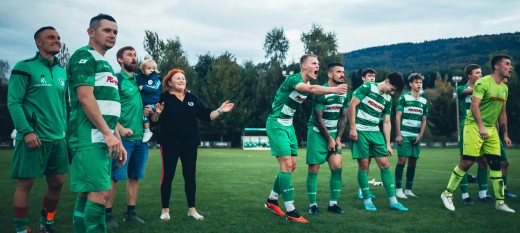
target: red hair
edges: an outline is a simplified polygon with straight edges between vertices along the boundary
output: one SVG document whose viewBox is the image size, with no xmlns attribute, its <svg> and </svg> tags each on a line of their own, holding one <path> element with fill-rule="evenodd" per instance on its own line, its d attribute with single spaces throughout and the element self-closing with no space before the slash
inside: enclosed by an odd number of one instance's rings
<svg viewBox="0 0 520 233">
<path fill-rule="evenodd" d="M 169 91 L 170 87 L 168 84 L 168 82 L 175 74 L 180 73 L 184 74 L 186 73 L 182 70 L 177 68 L 170 70 L 167 74 L 163 79 L 162 83 L 163 91 Z"/>
</svg>

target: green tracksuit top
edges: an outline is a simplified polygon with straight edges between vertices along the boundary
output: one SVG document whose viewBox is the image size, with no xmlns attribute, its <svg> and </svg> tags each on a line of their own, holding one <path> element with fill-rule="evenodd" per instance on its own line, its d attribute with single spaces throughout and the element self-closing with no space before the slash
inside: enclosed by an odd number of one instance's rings
<svg viewBox="0 0 520 233">
<path fill-rule="evenodd" d="M 7 105 L 17 132 L 16 140 L 22 140 L 26 134 L 33 132 L 38 136 L 41 141 L 51 141 L 65 138 L 66 122 L 66 107 L 65 94 L 67 78 L 65 70 L 57 64 L 58 60 L 55 56 L 53 64 L 50 59 L 44 58 L 38 51 L 34 57 L 19 62 L 14 66 L 9 80 Z"/>
</svg>

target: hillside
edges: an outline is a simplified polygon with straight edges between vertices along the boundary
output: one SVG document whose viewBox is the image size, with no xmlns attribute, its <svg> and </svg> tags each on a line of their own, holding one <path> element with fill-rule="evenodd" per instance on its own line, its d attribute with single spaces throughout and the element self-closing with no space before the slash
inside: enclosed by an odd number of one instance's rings
<svg viewBox="0 0 520 233">
<path fill-rule="evenodd" d="M 346 69 L 351 71 L 371 67 L 377 69 L 388 68 L 388 69 L 407 73 L 415 71 L 421 72 L 436 71 L 443 71 L 455 69 L 460 69 L 471 63 L 475 63 L 481 65 L 486 65 L 492 55 L 498 53 L 505 53 L 510 55 L 514 58 L 520 54 L 520 32 L 513 33 L 505 33 L 494 35 L 482 35 L 464 38 L 441 39 L 432 41 L 427 41 L 420 43 L 404 43 L 367 48 L 350 52 L 344 54 L 345 65 Z"/>
</svg>

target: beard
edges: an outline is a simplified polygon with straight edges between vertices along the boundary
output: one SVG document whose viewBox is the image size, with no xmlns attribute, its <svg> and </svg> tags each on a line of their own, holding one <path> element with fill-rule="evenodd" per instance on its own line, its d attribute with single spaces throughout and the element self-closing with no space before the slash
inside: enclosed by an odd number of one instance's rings
<svg viewBox="0 0 520 233">
<path fill-rule="evenodd" d="M 123 64 L 124 69 L 127 71 L 131 72 L 135 72 L 136 68 L 136 63 L 132 62 L 131 64 Z"/>
<path fill-rule="evenodd" d="M 332 81 L 336 84 L 341 85 L 339 84 L 344 84 L 344 82 L 339 81 L 332 79 Z"/>
</svg>

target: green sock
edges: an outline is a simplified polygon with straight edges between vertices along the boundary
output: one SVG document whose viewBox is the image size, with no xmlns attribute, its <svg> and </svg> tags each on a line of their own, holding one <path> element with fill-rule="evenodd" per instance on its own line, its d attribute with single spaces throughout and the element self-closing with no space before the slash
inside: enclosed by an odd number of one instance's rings
<svg viewBox="0 0 520 233">
<path fill-rule="evenodd" d="M 273 185 L 273 189 L 272 190 L 277 193 L 279 194 L 281 193 L 280 190 L 279 176 L 279 172 L 276 177 Z"/>
<path fill-rule="evenodd" d="M 502 174 L 500 170 L 496 171 L 492 170 L 490 170 L 490 178 L 493 185 L 494 195 L 495 193 L 496 204 L 500 204 L 504 202 L 504 183 L 502 178 Z"/>
<path fill-rule="evenodd" d="M 283 172 L 279 172 L 278 174 L 281 192 L 284 202 L 293 201 L 294 199 L 294 187 L 291 180 L 292 176 L 291 173 Z"/>
<path fill-rule="evenodd" d="M 406 180 L 406 185 L 405 189 L 407 190 L 411 190 L 413 186 L 415 173 L 416 168 L 414 167 L 407 167 L 406 177 L 407 181 Z"/>
<path fill-rule="evenodd" d="M 74 232 L 77 233 L 82 233 L 86 232 L 85 222 L 84 217 L 85 208 L 87 200 L 87 198 L 86 197 L 82 197 L 79 195 L 77 195 L 73 216 L 73 222 Z"/>
<path fill-rule="evenodd" d="M 341 179 L 342 173 L 342 168 L 337 168 L 339 169 L 331 170 L 330 187 L 330 200 L 333 201 L 337 201 L 341 192 L 342 184 L 342 177 Z"/>
<path fill-rule="evenodd" d="M 478 168 L 477 173 L 477 179 L 479 187 L 479 191 L 488 190 L 488 173 L 487 168 Z"/>
<path fill-rule="evenodd" d="M 309 197 L 309 203 L 310 205 L 318 203 L 316 202 L 317 192 L 317 180 L 318 174 L 316 173 L 308 172 L 307 177 L 306 183 L 307 189 L 308 199 Z"/>
<path fill-rule="evenodd" d="M 106 206 L 101 204 L 96 203 L 89 200 L 87 200 L 84 213 L 85 224 L 87 232 L 98 233 L 106 233 L 105 216 L 105 212 Z"/>
<path fill-rule="evenodd" d="M 461 182 L 462 178 L 466 173 L 458 167 L 458 164 L 454 169 L 451 176 L 445 192 L 445 194 L 449 193 L 451 195 L 456 189 L 456 188 L 459 184 Z"/>
<path fill-rule="evenodd" d="M 468 183 L 467 172 L 462 178 L 460 182 L 459 187 L 461 189 L 461 193 L 468 193 Z"/>
<path fill-rule="evenodd" d="M 396 195 L 395 187 L 393 178 L 391 172 L 391 171 L 389 167 L 381 170 L 381 177 L 383 185 L 385 188 L 388 197 L 395 197 Z"/>
<path fill-rule="evenodd" d="M 397 164 L 396 166 L 395 173 L 395 177 L 396 185 L 395 185 L 397 189 L 401 189 L 402 187 L 402 180 L 404 169 L 404 165 Z"/>
<path fill-rule="evenodd" d="M 358 170 L 358 183 L 362 191 L 363 199 L 370 199 L 369 192 L 368 176 L 368 172 L 364 172 L 360 170 Z"/>
<path fill-rule="evenodd" d="M 27 217 L 25 218 L 13 218 L 12 220 L 15 226 L 15 228 L 17 232 L 21 232 L 27 229 L 27 225 L 29 221 L 29 218 Z"/>
</svg>

